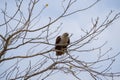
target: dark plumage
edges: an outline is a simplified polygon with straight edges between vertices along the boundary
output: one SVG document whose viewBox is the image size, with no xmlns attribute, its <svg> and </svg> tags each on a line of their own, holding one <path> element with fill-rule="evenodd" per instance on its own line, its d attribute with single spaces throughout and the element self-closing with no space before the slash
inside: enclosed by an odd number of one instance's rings
<svg viewBox="0 0 120 80">
<path fill-rule="evenodd" d="M 58 36 L 56 39 L 55 45 L 56 55 L 59 56 L 63 54 L 67 51 L 67 47 L 70 43 L 70 40 L 68 36 L 70 35 L 68 33 L 64 33 L 62 36 Z"/>
</svg>

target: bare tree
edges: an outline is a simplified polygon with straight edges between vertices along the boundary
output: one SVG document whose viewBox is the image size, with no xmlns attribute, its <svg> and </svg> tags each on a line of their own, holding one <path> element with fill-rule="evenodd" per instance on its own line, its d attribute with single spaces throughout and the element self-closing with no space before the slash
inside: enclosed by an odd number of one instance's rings
<svg viewBox="0 0 120 80">
<path fill-rule="evenodd" d="M 99 17 L 95 20 L 92 21 L 92 25 L 90 30 L 86 30 L 82 29 L 80 30 L 83 31 L 84 35 L 80 37 L 76 40 L 75 41 L 71 41 L 70 45 L 68 47 L 68 52 L 65 54 L 59 57 L 55 56 L 55 50 L 54 48 L 55 44 L 51 41 L 55 40 L 60 31 L 60 28 L 62 24 L 63 23 L 59 23 L 60 19 L 65 18 L 67 17 L 88 9 L 92 7 L 101 0 L 95 0 L 97 1 L 85 8 L 76 10 L 74 11 L 70 11 L 71 7 L 78 1 L 76 0 L 65 0 L 61 1 L 61 5 L 62 11 L 60 15 L 55 18 L 49 17 L 46 22 L 46 23 L 42 25 L 41 20 L 41 18 L 40 18 L 49 5 L 48 3 L 44 4 L 39 10 L 37 14 L 35 10 L 41 3 L 42 2 L 39 0 L 15 0 L 15 5 L 16 3 L 14 14 L 11 15 L 7 14 L 9 13 L 8 6 L 9 3 L 5 2 L 5 8 L 0 10 L 3 12 L 0 15 L 2 15 L 2 19 L 0 23 L 0 30 L 2 30 L 2 32 L 0 32 L 0 71 L 1 71 L 0 75 L 0 79 L 12 80 L 21 79 L 27 80 L 28 79 L 32 79 L 34 78 L 40 80 L 44 80 L 50 77 L 50 76 L 60 72 L 63 72 L 63 74 L 71 74 L 78 80 L 82 80 L 81 76 L 80 75 L 85 73 L 95 80 L 109 79 L 113 80 L 115 78 L 113 77 L 118 77 L 120 76 L 120 72 L 114 73 L 115 72 L 110 72 L 112 64 L 113 64 L 116 59 L 116 58 L 120 53 L 118 53 L 112 56 L 108 57 L 105 55 L 109 55 L 109 51 L 111 51 L 111 48 L 106 51 L 102 51 L 103 46 L 107 43 L 104 43 L 98 47 L 89 49 L 84 49 L 82 48 L 86 46 L 92 42 L 94 42 L 95 38 L 100 34 L 106 29 L 115 21 L 120 17 L 120 13 L 115 13 L 117 14 L 113 15 L 113 11 L 110 12 L 105 19 L 101 22 L 99 21 Z M 96 52 L 96 55 L 98 55 L 96 59 L 92 61 L 87 62 L 89 61 L 80 60 L 79 56 L 80 55 L 78 54 L 84 52 Z M 97 65 L 101 64 L 108 61 L 110 63 L 105 66 L 101 67 L 97 68 L 96 69 Z M 58 23 L 56 28 L 52 25 L 57 24 L 55 23 Z M 8 64 L 10 65 L 6 67 L 7 63 Z"/>
</svg>

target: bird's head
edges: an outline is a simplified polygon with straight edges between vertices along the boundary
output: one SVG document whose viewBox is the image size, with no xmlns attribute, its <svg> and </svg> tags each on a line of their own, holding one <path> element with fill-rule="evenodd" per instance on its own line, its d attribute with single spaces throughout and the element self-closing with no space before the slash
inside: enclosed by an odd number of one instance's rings
<svg viewBox="0 0 120 80">
<path fill-rule="evenodd" d="M 67 33 L 63 33 L 63 35 L 61 36 L 67 37 L 70 35 Z"/>
</svg>

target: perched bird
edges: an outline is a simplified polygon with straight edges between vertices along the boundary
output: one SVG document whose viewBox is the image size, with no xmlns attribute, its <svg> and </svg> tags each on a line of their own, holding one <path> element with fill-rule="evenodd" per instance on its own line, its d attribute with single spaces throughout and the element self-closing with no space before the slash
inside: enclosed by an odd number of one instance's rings
<svg viewBox="0 0 120 80">
<path fill-rule="evenodd" d="M 56 40 L 55 44 L 56 56 L 59 56 L 63 54 L 67 51 L 67 47 L 70 43 L 69 34 L 67 33 L 63 33 L 63 35 L 57 37 Z"/>
</svg>

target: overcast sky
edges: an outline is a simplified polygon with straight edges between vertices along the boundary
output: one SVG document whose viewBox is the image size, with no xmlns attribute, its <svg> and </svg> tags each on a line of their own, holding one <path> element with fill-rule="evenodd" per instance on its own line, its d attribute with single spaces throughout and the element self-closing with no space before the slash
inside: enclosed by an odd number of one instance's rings
<svg viewBox="0 0 120 80">
<path fill-rule="evenodd" d="M 95 19 L 98 17 L 100 17 L 100 20 L 104 20 L 105 16 L 107 16 L 107 15 L 112 9 L 114 12 L 114 14 L 120 11 L 120 0 L 102 0 L 93 7 L 85 11 L 78 13 L 77 13 L 66 18 L 59 21 L 59 23 L 62 22 L 63 24 L 61 29 L 62 29 L 60 33 L 66 32 L 70 32 L 68 33 L 73 34 L 73 40 L 80 36 L 83 33 L 80 33 L 81 28 L 86 29 L 88 29 L 89 28 L 91 24 L 91 20 L 92 18 Z M 111 51 L 111 55 L 112 54 L 120 52 L 120 35 L 119 37 L 120 33 L 120 19 L 115 22 L 99 36 L 99 39 L 96 43 L 95 41 L 95 45 L 93 43 L 93 46 L 98 46 L 99 45 L 105 42 L 106 41 L 108 41 L 107 46 L 106 44 L 105 49 L 107 49 L 111 47 L 114 49 Z M 57 17 L 60 13 L 59 11 L 61 10 L 59 2 L 62 0 L 40 0 L 43 1 L 43 5 L 47 3 L 49 5 L 45 12 L 44 13 L 43 15 L 42 13 L 42 18 L 44 18 L 46 19 L 51 16 L 52 18 Z M 77 3 L 73 6 L 73 10 L 79 8 L 83 8 L 87 6 L 89 5 L 87 4 L 90 4 L 96 0 L 79 0 L 78 3 Z M 118 56 L 116 61 L 115 64 L 113 64 L 114 71 L 120 71 L 120 58 L 119 58 L 120 56 Z M 4 2 L 6 1 L 10 3 L 9 5 L 12 10 L 14 10 L 14 6 L 12 5 L 12 1 L 14 0 L 1 0 L 0 4 L 0 8 L 3 8 L 4 6 Z M 55 74 L 56 78 L 50 80 L 58 80 L 58 77 L 61 80 L 66 80 L 68 79 L 68 75 L 67 77 L 62 77 L 62 75 L 60 74 Z M 76 80 L 74 79 L 70 78 L 72 79 L 70 80 Z M 84 78 L 85 80 L 87 79 L 85 78 Z M 43 23 L 45 22 L 44 20 Z M 57 8 L 58 6 L 58 10 Z M 49 15 L 48 13 L 49 11 Z M 84 75 L 83 77 L 85 77 Z"/>
</svg>

